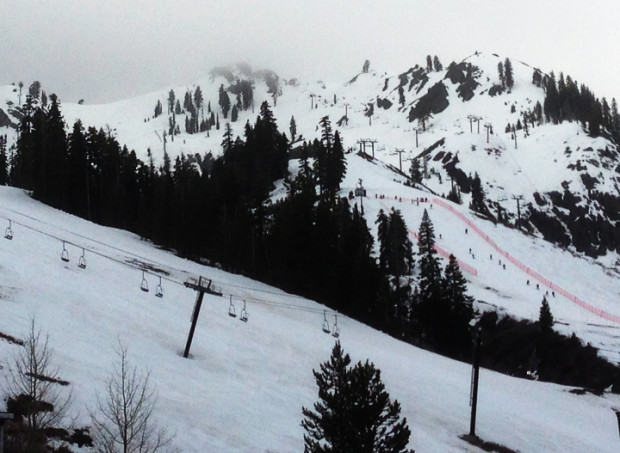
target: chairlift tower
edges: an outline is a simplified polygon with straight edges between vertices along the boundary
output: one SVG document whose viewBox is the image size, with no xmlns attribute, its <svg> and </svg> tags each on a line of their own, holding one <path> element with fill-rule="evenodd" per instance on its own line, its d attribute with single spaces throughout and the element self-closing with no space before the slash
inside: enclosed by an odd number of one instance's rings
<svg viewBox="0 0 620 453">
<path fill-rule="evenodd" d="M 369 145 L 371 146 L 372 156 L 374 160 L 375 156 L 375 143 L 377 143 L 377 140 L 373 139 L 361 139 L 356 143 L 360 144 L 360 150 L 363 154 L 368 155 L 366 151 L 366 147 Z"/>
<path fill-rule="evenodd" d="M 492 124 L 490 123 L 485 123 L 484 127 L 486 128 L 487 132 L 487 145 L 489 142 L 489 136 L 491 132 L 492 134 Z"/>
<path fill-rule="evenodd" d="M 522 195 L 518 195 L 518 196 L 513 195 L 512 197 L 517 203 L 517 228 L 520 228 L 521 221 L 520 214 L 520 202 L 524 200 L 524 198 Z"/>
<path fill-rule="evenodd" d="M 477 123 L 477 132 L 479 135 L 480 131 L 480 120 L 483 118 L 475 115 L 468 115 L 467 118 L 469 119 L 470 123 L 470 133 L 473 133 L 473 122 L 476 121 Z"/>
<path fill-rule="evenodd" d="M 183 356 L 184 358 L 188 357 L 195 330 L 203 299 L 205 293 L 213 295 L 222 296 L 221 292 L 215 290 L 211 280 L 204 277 L 200 276 L 198 280 L 194 279 L 188 279 L 183 285 L 198 292 L 191 320 L 191 325 Z"/>
<path fill-rule="evenodd" d="M 362 184 L 362 180 L 360 177 L 358 180 L 358 187 L 355 188 L 355 196 L 361 197 L 360 198 L 360 205 L 362 217 L 364 215 L 363 198 L 365 195 L 366 197 L 366 191 Z"/>
</svg>

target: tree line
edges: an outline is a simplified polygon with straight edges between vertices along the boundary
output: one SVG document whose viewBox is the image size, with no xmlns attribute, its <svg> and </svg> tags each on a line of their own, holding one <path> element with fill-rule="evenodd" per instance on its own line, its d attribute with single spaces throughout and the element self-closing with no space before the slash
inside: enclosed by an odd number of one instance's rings
<svg viewBox="0 0 620 453">
<path fill-rule="evenodd" d="M 592 136 L 598 136 L 606 131 L 611 133 L 616 142 L 620 142 L 620 117 L 616 100 L 613 98 L 610 106 L 606 98 L 598 99 L 586 85 L 580 84 L 568 75 L 560 73 L 557 81 L 554 72 L 544 76 L 539 70 L 535 69 L 532 78 L 532 83 L 537 86 L 543 88 L 545 96 L 542 106 L 538 102 L 530 114 L 530 123 L 534 120 L 539 124 L 545 121 L 557 124 L 563 121 L 578 121 L 585 127 Z"/>
<path fill-rule="evenodd" d="M 346 172 L 346 160 L 339 132 L 333 130 L 328 117 L 321 119 L 321 137 L 300 145 L 298 171 L 289 174 L 289 139 L 278 128 L 269 104 L 263 102 L 254 124 L 246 123 L 243 137 L 234 137 L 228 124 L 224 126 L 221 156 L 215 158 L 210 153 L 178 156 L 173 160 L 164 152 L 163 162 L 158 168 L 149 149 L 146 163 L 125 146 L 121 146 L 109 130 L 84 127 L 78 120 L 67 134 L 58 98 L 51 94 L 49 108 L 44 108 L 27 97 L 19 127 L 19 136 L 11 157 L 8 177 L 10 184 L 32 191 L 32 197 L 54 207 L 104 225 L 130 230 L 189 259 L 208 259 L 211 263 L 319 301 L 387 332 L 424 342 L 426 338 L 440 348 L 444 344 L 422 328 L 418 315 L 425 312 L 418 297 L 426 297 L 425 286 L 414 292 L 400 279 L 415 272 L 413 254 L 405 223 L 399 211 L 378 214 L 379 260 L 375 255 L 373 238 L 364 215 L 352 200 L 353 196 L 339 196 L 340 186 Z M 283 181 L 287 196 L 271 200 L 276 181 Z M 439 285 L 442 277 L 433 269 L 432 281 Z M 429 297 L 447 298 L 447 292 L 442 290 Z M 468 346 L 457 354 L 464 357 Z M 471 307 L 471 300 L 459 300 Z M 423 225 L 431 224 L 427 217 Z"/>
</svg>

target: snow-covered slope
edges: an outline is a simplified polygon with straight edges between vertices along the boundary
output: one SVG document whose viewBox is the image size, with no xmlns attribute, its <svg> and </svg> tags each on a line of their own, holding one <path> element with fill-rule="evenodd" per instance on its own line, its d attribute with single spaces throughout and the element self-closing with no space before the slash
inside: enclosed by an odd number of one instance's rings
<svg viewBox="0 0 620 453">
<path fill-rule="evenodd" d="M 537 103 L 544 104 L 544 90 L 531 82 L 535 69 L 522 62 L 513 61 L 514 87 L 502 90 L 497 67 L 506 60 L 500 56 L 476 53 L 459 63 L 436 72 L 416 65 L 400 74 L 381 74 L 371 69 L 344 83 L 277 79 L 278 98 L 270 94 L 264 71 L 252 72 L 246 65 L 214 72 L 193 84 L 172 88 L 181 105 L 186 92 L 192 94 L 200 86 L 204 99 L 204 111 L 199 118 L 208 117 L 208 105 L 218 115 L 222 128 L 226 121 L 219 106 L 219 87 L 229 88 L 236 80 L 250 80 L 254 87 L 254 108 L 240 112 L 238 120 L 231 124 L 234 135 L 243 136 L 246 121 L 254 122 L 260 103 L 268 100 L 281 129 L 289 134 L 290 119 L 294 116 L 297 129 L 296 139 L 314 139 L 318 134 L 318 122 L 327 115 L 341 133 L 345 147 L 359 149 L 359 139 L 375 139 L 374 155 L 379 159 L 408 171 L 411 158 L 419 157 L 422 162 L 424 150 L 439 142 L 438 146 L 426 153 L 428 177 L 423 184 L 438 195 L 449 193 L 447 167 L 456 167 L 463 178 L 479 174 L 490 213 L 503 212 L 510 223 L 516 223 L 519 207 L 531 231 L 571 250 L 604 257 L 606 248 L 613 251 L 601 260 L 608 265 L 618 265 L 618 221 L 617 204 L 604 203 L 599 194 L 609 194 L 617 199 L 620 195 L 620 154 L 608 135 L 592 138 L 578 122 L 530 124 L 527 130 L 506 131 L 506 126 L 524 122 L 523 114 L 534 110 Z M 104 105 L 62 104 L 62 111 L 69 129 L 78 118 L 86 126 L 103 127 L 145 160 L 150 148 L 156 165 L 162 164 L 164 146 L 162 139 L 171 119 L 167 107 L 170 88 L 135 98 Z M 171 156 L 210 152 L 217 156 L 221 151 L 222 130 L 190 134 L 184 133 L 185 112 L 174 117 L 182 133 L 167 137 L 166 149 Z M 0 106 L 15 125 L 18 118 L 19 88 L 0 86 Z M 420 123 L 421 104 L 431 105 L 432 114 Z M 15 130 L 0 126 L 0 133 L 9 135 L 9 145 L 15 141 Z M 165 113 L 154 118 L 154 108 L 159 100 Z M 366 115 L 371 104 L 374 113 L 370 118 Z"/>
<path fill-rule="evenodd" d="M 128 346 L 132 363 L 151 371 L 152 382 L 159 392 L 158 416 L 177 434 L 175 444 L 182 452 L 299 452 L 303 447 L 303 431 L 300 425 L 302 406 L 310 406 L 317 398 L 311 370 L 328 357 L 335 339 L 321 332 L 324 307 L 247 279 L 181 259 L 156 248 L 132 234 L 95 225 L 36 203 L 19 190 L 1 187 L 0 192 L 0 221 L 11 218 L 14 237 L 11 241 L 0 238 L 0 332 L 17 337 L 26 333 L 31 316 L 49 334 L 62 378 L 70 381 L 73 394 L 72 410 L 81 425 L 88 423 L 86 407 L 93 409 L 97 392 L 103 392 L 103 381 L 111 371 L 118 337 Z M 617 396 L 574 395 L 562 386 L 517 379 L 484 370 L 481 374 L 477 432 L 481 437 L 523 452 L 612 452 L 618 449 L 617 423 L 611 408 L 620 403 Z M 356 360 L 371 359 L 380 369 L 390 395 L 399 400 L 412 432 L 410 446 L 421 452 L 478 451 L 457 438 L 468 431 L 470 367 L 399 342 L 341 315 L 338 319 L 343 347 Z M 524 284 L 525 276 L 510 264 L 504 272 L 488 256 L 489 245 L 471 231 L 466 237 L 454 215 L 437 205 L 418 205 L 406 199 L 425 195 L 413 189 L 406 190 L 377 165 L 350 155 L 347 186 L 357 182 L 353 175 L 365 178 L 369 194 L 364 206 L 370 219 L 382 207 L 396 204 L 412 228 L 418 223 L 423 208 L 428 208 L 437 231 L 442 237 L 437 244 L 471 264 L 479 274 L 471 278 L 473 294 L 531 317 L 539 305 L 540 293 Z M 516 232 L 480 223 L 480 228 L 520 259 L 541 271 L 561 253 L 543 242 L 525 240 Z M 181 357 L 196 293 L 181 284 L 187 277 L 201 275 L 212 279 L 226 297 L 206 296 L 189 360 Z M 587 331 L 589 315 L 564 299 L 550 300 L 555 317 Z M 602 307 L 618 287 L 616 277 L 606 275 L 596 266 L 588 266 L 585 277 L 597 280 Z M 161 274 L 165 293 L 162 300 L 140 290 L 140 266 L 154 269 L 146 276 L 153 290 Z M 238 310 L 245 298 L 249 315 L 248 324 L 227 316 L 230 294 Z M 571 290 L 583 290 L 571 274 L 559 272 L 557 283 Z M 0 360 L 4 366 L 18 347 L 0 340 Z M 87 268 L 81 271 L 76 265 L 83 246 L 86 250 Z M 61 262 L 62 239 L 67 241 L 71 262 Z M 484 289 L 487 279 L 493 279 L 496 290 Z M 476 251 L 476 258 L 467 256 L 469 247 Z M 384 199 L 374 198 L 374 192 L 386 195 Z"/>
</svg>

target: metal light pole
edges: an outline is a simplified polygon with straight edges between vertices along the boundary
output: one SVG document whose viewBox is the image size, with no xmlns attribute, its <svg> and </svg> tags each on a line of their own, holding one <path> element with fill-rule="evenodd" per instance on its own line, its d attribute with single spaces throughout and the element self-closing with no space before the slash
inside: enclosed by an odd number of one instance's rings
<svg viewBox="0 0 620 453">
<path fill-rule="evenodd" d="M 470 400 L 471 411 L 470 428 L 469 435 L 475 437 L 476 415 L 477 408 L 478 386 L 481 348 L 482 338 L 479 326 L 476 330 L 474 342 L 474 347 L 472 369 L 472 376 Z"/>
</svg>

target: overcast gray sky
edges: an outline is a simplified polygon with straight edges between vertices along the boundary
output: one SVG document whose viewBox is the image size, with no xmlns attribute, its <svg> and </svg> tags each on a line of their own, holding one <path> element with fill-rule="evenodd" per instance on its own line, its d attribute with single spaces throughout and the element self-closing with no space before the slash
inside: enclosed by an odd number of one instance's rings
<svg viewBox="0 0 620 453">
<path fill-rule="evenodd" d="M 48 92 L 56 92 L 65 103 L 83 98 L 89 103 L 106 102 L 177 85 L 188 84 L 206 75 L 213 66 L 244 60 L 256 68 L 272 68 L 285 78 L 345 80 L 360 70 L 364 60 L 369 59 L 373 68 L 390 73 L 401 72 L 416 63 L 422 64 L 427 54 L 438 55 L 444 65 L 453 60 L 460 60 L 477 50 L 521 60 L 544 71 L 562 71 L 590 87 L 597 96 L 620 99 L 620 1 L 613 0 L 219 0 L 0 0 L 0 84 L 22 81 L 27 85 L 38 79 Z"/>
</svg>

